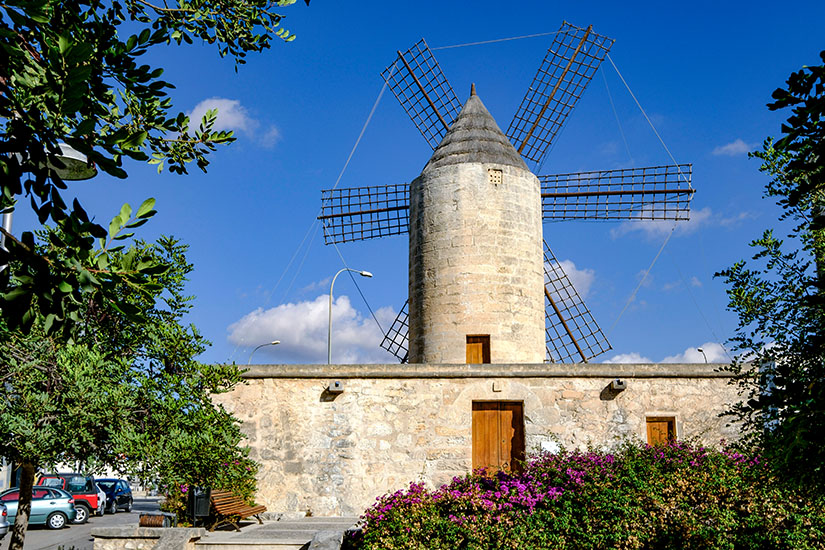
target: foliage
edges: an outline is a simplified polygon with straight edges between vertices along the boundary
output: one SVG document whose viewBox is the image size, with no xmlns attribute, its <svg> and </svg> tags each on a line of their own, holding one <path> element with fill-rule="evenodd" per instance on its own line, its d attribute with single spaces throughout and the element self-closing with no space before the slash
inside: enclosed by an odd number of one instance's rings
<svg viewBox="0 0 825 550">
<path fill-rule="evenodd" d="M 801 483 L 815 483 L 825 488 L 825 454 L 820 435 L 825 429 L 825 237 L 825 59 L 822 51 L 823 66 L 806 67 L 790 76 L 786 89 L 775 90 L 771 110 L 792 107 L 792 113 L 782 127 L 783 137 L 777 141 L 766 139 L 762 150 L 751 155 L 763 161 L 761 170 L 771 177 L 764 196 L 774 198 L 782 209 L 780 220 L 790 224 L 789 245 L 768 230 L 750 245 L 757 250 L 750 262 L 741 261 L 716 275 L 724 277 L 728 288 L 729 308 L 739 316 L 739 325 L 732 341 L 740 355 L 729 368 L 746 399 L 731 410 L 730 414 L 742 420 L 746 443 L 758 449 L 786 475 L 793 476 Z"/>
<path fill-rule="evenodd" d="M 127 248 L 102 240 L 81 266 L 97 265 L 102 257 L 110 265 L 154 265 L 154 269 L 134 270 L 128 278 L 109 280 L 106 297 L 100 292 L 77 292 L 78 320 L 72 330 L 73 343 L 66 344 L 57 333 L 46 334 L 44 323 L 36 320 L 27 334 L 0 324 L 0 454 L 22 465 L 30 481 L 37 467 L 47 468 L 58 462 L 82 462 L 90 468 L 103 463 L 170 486 L 185 484 L 209 485 L 247 495 L 255 491 L 256 464 L 247 458 L 247 450 L 238 446 L 243 437 L 237 419 L 211 400 L 212 395 L 228 391 L 240 381 L 240 369 L 234 365 L 205 365 L 195 359 L 209 344 L 195 327 L 184 323 L 193 299 L 183 293 L 186 279 L 193 268 L 185 259 L 186 246 L 171 237 L 161 237 L 157 243 L 134 242 Z M 49 228 L 39 233 L 34 253 L 58 259 L 62 232 Z M 113 232 L 123 225 L 130 209 L 125 207 L 112 224 Z M 19 262 L 11 262 L 12 278 L 18 278 Z M 123 311 L 137 311 L 140 315 L 126 315 Z"/>
<path fill-rule="evenodd" d="M 409 489 L 381 497 L 361 518 L 362 531 L 351 543 L 357 549 L 491 549 L 598 548 L 642 549 L 825 548 L 825 498 L 778 485 L 763 461 L 728 450 L 719 451 L 692 444 L 674 442 L 660 447 L 626 444 L 614 453 L 601 452 L 546 454 L 533 457 L 518 474 L 474 472 L 432 491 L 414 482 Z"/>
<path fill-rule="evenodd" d="M 185 114 L 175 112 L 167 92 L 173 85 L 161 79 L 163 69 L 138 63 L 148 51 L 171 44 L 203 42 L 216 46 L 219 55 L 233 58 L 237 66 L 244 63 L 247 52 L 260 52 L 270 47 L 273 38 L 290 42 L 295 36 L 280 27 L 283 17 L 276 9 L 292 4 L 295 0 L 181 0 L 172 6 L 147 0 L 5 0 L 0 6 L 0 180 L 0 211 L 11 211 L 19 198 L 27 198 L 42 224 L 50 221 L 59 229 L 64 247 L 62 263 L 34 254 L 34 238 L 27 232 L 19 240 L 6 234 L 8 251 L 0 256 L 0 265 L 16 260 L 27 278 L 11 282 L 12 291 L 1 284 L 4 317 L 9 328 L 27 330 L 41 314 L 46 320 L 46 334 L 70 332 L 79 315 L 74 292 L 96 290 L 106 294 L 108 279 L 128 279 L 128 271 L 117 265 L 91 267 L 80 265 L 94 249 L 96 238 L 107 238 L 107 230 L 91 220 L 77 200 L 68 206 L 62 194 L 68 187 L 55 170 L 66 167 L 59 157 L 61 142 L 72 146 L 108 175 L 125 178 L 124 159 L 144 161 L 183 175 L 192 161 L 205 172 L 208 152 L 233 140 L 231 132 L 213 131 L 217 112 L 211 111 L 194 128 Z M 138 215 L 131 228 L 145 221 Z"/>
</svg>

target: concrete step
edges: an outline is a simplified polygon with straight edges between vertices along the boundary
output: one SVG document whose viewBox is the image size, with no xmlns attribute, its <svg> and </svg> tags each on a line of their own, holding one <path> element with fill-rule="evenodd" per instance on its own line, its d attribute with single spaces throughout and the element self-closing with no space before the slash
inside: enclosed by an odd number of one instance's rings
<svg viewBox="0 0 825 550">
<path fill-rule="evenodd" d="M 285 540 L 236 540 L 214 541 L 203 540 L 196 543 L 195 550 L 307 550 L 311 539 Z"/>
<path fill-rule="evenodd" d="M 196 543 L 195 550 L 306 550 L 313 537 L 318 531 L 327 530 L 338 530 L 342 531 L 354 526 L 358 519 L 354 517 L 314 517 L 291 520 L 267 521 L 262 525 L 258 524 L 243 525 L 240 532 L 224 530 L 209 532 L 206 536 Z"/>
</svg>

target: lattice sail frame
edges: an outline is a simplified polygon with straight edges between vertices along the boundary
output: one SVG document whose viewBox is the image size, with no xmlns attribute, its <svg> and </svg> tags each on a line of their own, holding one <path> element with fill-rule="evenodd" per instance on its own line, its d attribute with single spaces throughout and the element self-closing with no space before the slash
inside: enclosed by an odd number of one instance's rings
<svg viewBox="0 0 825 550">
<path fill-rule="evenodd" d="M 322 221 L 326 244 L 339 243 L 409 233 L 409 183 L 380 186 L 322 190 L 322 210 L 318 219 Z"/>
<path fill-rule="evenodd" d="M 690 188 L 691 164 L 647 168 L 539 176 L 542 186 L 543 218 L 547 221 L 570 219 L 626 219 L 687 220 L 689 204 L 694 190 Z M 557 135 L 615 41 L 608 38 L 564 22 L 545 57 L 507 132 L 507 136 L 526 160 L 540 166 Z M 396 60 L 381 73 L 383 78 L 427 142 L 435 149 L 460 111 L 461 105 L 424 39 L 405 52 L 398 51 Z M 323 191 L 322 221 L 327 244 L 409 233 L 409 185 L 401 184 L 374 187 Z M 545 242 L 545 321 L 547 361 L 585 361 L 612 349 L 559 263 Z M 404 363 L 408 358 L 408 302 L 406 302 L 380 345 Z M 646 200 L 655 195 L 658 201 Z"/>
<path fill-rule="evenodd" d="M 569 278 L 544 240 L 545 302 L 546 361 L 556 363 L 572 363 L 585 362 L 594 357 L 608 351 L 612 348 L 588 309 L 584 304 Z"/>
<path fill-rule="evenodd" d="M 409 347 L 409 320 L 408 309 L 409 301 L 407 300 L 402 307 L 393 323 L 385 335 L 380 345 L 380 347 L 386 350 L 397 358 L 402 363 L 408 363 Z"/>
<path fill-rule="evenodd" d="M 564 22 L 547 52 L 506 133 L 512 144 L 524 158 L 540 166 L 555 138 L 615 41 L 592 31 L 592 24 L 586 30 Z"/>
<path fill-rule="evenodd" d="M 543 221 L 578 220 L 607 220 L 624 219 L 685 221 L 689 219 L 689 204 L 695 190 L 691 188 L 692 164 L 672 165 L 540 176 Z"/>
<path fill-rule="evenodd" d="M 380 74 L 399 102 L 427 142 L 435 149 L 462 108 L 461 104 L 424 39 L 423 38 L 406 52 L 397 51 L 397 59 Z"/>
</svg>

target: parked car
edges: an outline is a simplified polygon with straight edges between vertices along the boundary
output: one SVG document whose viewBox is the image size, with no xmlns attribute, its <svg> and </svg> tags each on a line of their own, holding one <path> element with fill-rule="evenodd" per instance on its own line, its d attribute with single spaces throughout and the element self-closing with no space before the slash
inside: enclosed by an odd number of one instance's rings
<svg viewBox="0 0 825 550">
<path fill-rule="evenodd" d="M 103 489 L 106 494 L 106 512 L 114 514 L 119 509 L 123 509 L 128 512 L 132 511 L 133 501 L 133 497 L 131 489 L 127 481 L 120 479 L 97 479 L 96 483 Z"/>
<path fill-rule="evenodd" d="M 10 526 L 8 519 L 7 507 L 0 501 L 0 540 L 2 540 L 9 530 Z"/>
<path fill-rule="evenodd" d="M 51 529 L 61 529 L 76 518 L 75 500 L 69 493 L 57 488 L 35 486 L 32 491 L 32 502 L 29 520 L 29 525 L 45 525 Z M 0 493 L 0 501 L 7 510 L 7 519 L 9 524 L 13 523 L 18 509 L 19 491 L 16 487 Z"/>
<path fill-rule="evenodd" d="M 95 487 L 97 492 L 98 498 L 98 506 L 95 512 L 96 514 L 101 516 L 104 515 L 107 502 L 107 497 L 105 492 L 95 480 Z"/>
<path fill-rule="evenodd" d="M 73 523 L 82 524 L 88 521 L 89 517 L 99 509 L 100 503 L 94 477 L 76 473 L 60 473 L 56 474 L 49 474 L 41 476 L 36 485 L 58 488 L 67 492 L 73 496 L 75 500 L 76 516 Z M 100 509 L 102 514 L 102 506 Z"/>
</svg>

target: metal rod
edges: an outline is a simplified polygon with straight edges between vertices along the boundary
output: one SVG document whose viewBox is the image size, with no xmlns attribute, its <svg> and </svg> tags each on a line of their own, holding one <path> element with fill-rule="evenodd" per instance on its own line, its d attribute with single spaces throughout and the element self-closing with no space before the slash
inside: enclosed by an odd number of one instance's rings
<svg viewBox="0 0 825 550">
<path fill-rule="evenodd" d="M 588 38 L 592 30 L 592 24 L 587 29 L 585 34 L 570 59 L 567 65 L 563 71 L 550 95 L 541 110 L 539 114 L 519 148 L 517 153 L 521 154 L 550 104 L 555 94 L 563 81 L 573 62 Z"/>
<path fill-rule="evenodd" d="M 550 293 L 546 285 L 544 288 L 545 295 L 549 301 L 559 319 L 568 335 L 576 348 L 582 359 L 582 362 L 586 363 L 587 361 L 586 357 L 583 351 L 579 345 L 568 325 L 564 319 L 559 309 L 552 298 Z"/>
<path fill-rule="evenodd" d="M 542 193 L 541 198 L 585 197 L 596 196 L 638 195 L 659 194 L 665 194 L 669 193 L 678 194 L 691 194 L 695 193 L 695 189 L 664 189 L 660 190 L 637 190 L 603 191 L 587 191 L 575 192 L 553 193 Z"/>
<path fill-rule="evenodd" d="M 449 130 L 449 126 L 441 115 L 440 113 L 420 82 L 403 56 L 400 50 L 397 50 L 397 54 L 401 59 L 409 73 L 431 107 L 439 119 L 447 130 Z"/>
<path fill-rule="evenodd" d="M 366 210 L 354 212 L 348 212 L 324 215 L 318 216 L 319 221 L 320 220 L 349 216 L 368 214 L 389 212 L 392 211 L 406 210 L 409 209 L 409 206 L 399 206 L 395 207 L 389 207 L 380 209 L 376 209 Z"/>
</svg>

